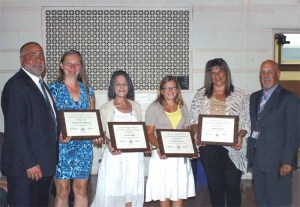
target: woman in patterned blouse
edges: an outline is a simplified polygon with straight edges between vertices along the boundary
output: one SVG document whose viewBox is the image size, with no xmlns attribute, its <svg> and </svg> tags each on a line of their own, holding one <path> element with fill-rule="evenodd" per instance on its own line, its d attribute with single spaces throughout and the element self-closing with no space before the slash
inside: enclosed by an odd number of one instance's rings
<svg viewBox="0 0 300 207">
<path fill-rule="evenodd" d="M 240 184 L 242 172 L 246 170 L 246 136 L 250 131 L 249 106 L 249 96 L 233 86 L 229 68 L 226 62 L 220 58 L 216 58 L 207 62 L 206 66 L 205 83 L 204 87 L 198 90 L 192 102 L 190 110 L 190 119 L 193 131 L 194 131 L 196 135 L 198 118 L 199 114 L 224 115 L 235 115 L 239 116 L 239 122 L 238 143 L 232 146 L 208 145 L 200 145 L 200 158 L 206 173 L 212 206 L 225 206 L 225 199 L 228 207 L 241 205 L 241 199 Z"/>
</svg>

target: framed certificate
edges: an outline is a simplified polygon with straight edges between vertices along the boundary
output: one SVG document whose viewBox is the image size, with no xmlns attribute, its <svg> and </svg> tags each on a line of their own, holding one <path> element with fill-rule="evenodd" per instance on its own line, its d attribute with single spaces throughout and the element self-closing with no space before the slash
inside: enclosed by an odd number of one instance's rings
<svg viewBox="0 0 300 207">
<path fill-rule="evenodd" d="M 65 139 L 68 136 L 72 136 L 72 139 L 92 139 L 97 138 L 101 136 L 104 136 L 104 132 L 102 128 L 102 125 L 99 111 L 97 110 L 61 110 L 60 113 L 62 128 L 62 134 Z"/>
<path fill-rule="evenodd" d="M 161 155 L 165 155 L 168 157 L 198 157 L 198 155 L 194 138 L 192 136 L 191 130 L 167 129 L 156 129 L 159 147 Z"/>
<path fill-rule="evenodd" d="M 124 152 L 139 152 L 150 151 L 150 145 L 147 136 L 145 123 L 143 122 L 108 122 L 108 126 L 109 130 L 111 143 L 113 148 L 117 150 L 121 150 Z"/>
<path fill-rule="evenodd" d="M 238 116 L 216 115 L 204 115 L 200 114 L 199 116 L 198 125 L 198 138 L 201 144 L 225 145 L 233 145 L 237 143 L 239 118 Z"/>
</svg>

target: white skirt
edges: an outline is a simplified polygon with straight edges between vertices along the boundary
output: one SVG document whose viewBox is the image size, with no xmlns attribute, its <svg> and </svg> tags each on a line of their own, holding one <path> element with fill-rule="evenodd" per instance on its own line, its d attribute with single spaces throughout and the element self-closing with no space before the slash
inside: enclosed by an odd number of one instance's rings
<svg viewBox="0 0 300 207">
<path fill-rule="evenodd" d="M 195 189 L 194 178 L 190 161 L 188 158 L 174 158 L 160 159 L 156 149 L 152 151 L 152 156 L 149 163 L 149 169 L 148 178 L 146 186 L 146 197 L 145 201 L 148 202 L 154 200 L 166 201 L 164 200 L 169 199 L 172 201 L 176 201 L 180 199 L 185 199 L 195 196 Z"/>
<path fill-rule="evenodd" d="M 144 175 L 145 168 L 144 159 L 144 155 L 142 152 L 124 153 L 117 155 L 112 155 L 106 148 L 99 169 L 98 174 L 98 178 L 95 196 L 91 207 L 124 207 L 126 203 L 131 202 L 133 207 L 142 207 L 144 202 Z"/>
</svg>

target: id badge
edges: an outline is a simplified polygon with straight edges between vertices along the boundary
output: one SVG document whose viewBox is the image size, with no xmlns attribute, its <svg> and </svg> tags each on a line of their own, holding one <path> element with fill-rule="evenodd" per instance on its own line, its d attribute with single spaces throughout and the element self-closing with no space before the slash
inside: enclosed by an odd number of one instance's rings
<svg viewBox="0 0 300 207">
<path fill-rule="evenodd" d="M 255 128 L 252 132 L 251 137 L 255 139 L 257 139 L 258 138 L 260 133 L 260 129 L 259 128 Z"/>
</svg>

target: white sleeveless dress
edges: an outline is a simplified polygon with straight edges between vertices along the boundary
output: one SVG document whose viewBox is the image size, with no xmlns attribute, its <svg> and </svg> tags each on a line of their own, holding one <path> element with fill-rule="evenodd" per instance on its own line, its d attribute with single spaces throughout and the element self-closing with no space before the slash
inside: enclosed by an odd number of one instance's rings
<svg viewBox="0 0 300 207">
<path fill-rule="evenodd" d="M 124 153 L 117 155 L 112 155 L 106 147 L 99 169 L 98 174 L 98 178 L 96 191 L 94 199 L 91 205 L 93 207 L 124 207 L 127 202 L 131 202 L 133 207 L 143 207 L 144 199 L 144 179 L 145 173 L 144 154 L 141 152 L 130 152 Z M 137 122 L 137 117 L 134 111 L 131 113 L 123 113 L 115 109 L 114 121 L 119 122 Z"/>
</svg>

